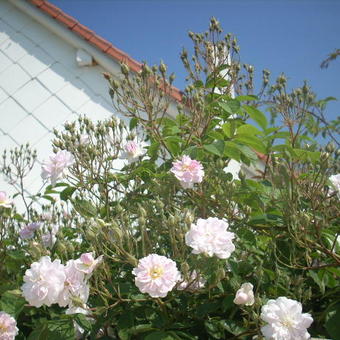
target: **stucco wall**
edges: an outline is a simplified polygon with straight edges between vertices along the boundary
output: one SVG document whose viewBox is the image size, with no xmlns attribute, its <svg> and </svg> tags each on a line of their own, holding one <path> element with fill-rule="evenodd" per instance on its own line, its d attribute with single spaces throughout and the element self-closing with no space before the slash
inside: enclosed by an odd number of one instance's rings
<svg viewBox="0 0 340 340">
<path fill-rule="evenodd" d="M 102 119 L 114 114 L 109 96 L 107 83 L 101 73 L 105 71 L 101 66 L 79 67 L 76 61 L 77 48 L 69 44 L 10 3 L 6 0 L 0 0 L 0 154 L 6 148 L 13 147 L 28 142 L 38 151 L 38 156 L 40 163 L 51 152 L 50 141 L 53 136 L 52 132 L 53 128 L 61 128 L 65 121 L 76 119 L 79 114 L 85 114 L 94 119 Z M 27 191 L 34 193 L 41 186 L 40 167 L 38 163 L 26 185 Z M 13 194 L 13 190 L 0 177 L 0 189 Z"/>
</svg>

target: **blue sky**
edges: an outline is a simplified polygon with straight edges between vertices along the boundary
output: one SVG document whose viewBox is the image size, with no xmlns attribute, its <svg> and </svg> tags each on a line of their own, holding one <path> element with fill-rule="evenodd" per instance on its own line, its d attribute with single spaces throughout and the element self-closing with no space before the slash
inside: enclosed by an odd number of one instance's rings
<svg viewBox="0 0 340 340">
<path fill-rule="evenodd" d="M 191 47 L 190 40 L 187 36 L 187 31 L 201 32 L 207 29 L 210 17 L 215 16 L 221 23 L 225 33 L 235 33 L 241 48 L 241 61 L 255 66 L 255 73 L 259 79 L 263 68 L 269 69 L 274 77 L 284 71 L 292 87 L 299 86 L 307 79 L 320 99 L 331 95 L 340 99 L 340 59 L 331 63 L 328 69 L 320 69 L 320 64 L 329 53 L 340 47 L 340 1 L 334 0 L 137 0 L 49 0 L 67 13 L 71 15 L 138 61 L 145 61 L 151 65 L 163 60 L 168 66 L 169 71 L 176 73 L 175 85 L 182 89 L 185 85 L 185 74 L 179 57 L 182 47 Z M 329 119 L 339 116 L 340 102 L 333 102 L 326 111 Z"/>
</svg>

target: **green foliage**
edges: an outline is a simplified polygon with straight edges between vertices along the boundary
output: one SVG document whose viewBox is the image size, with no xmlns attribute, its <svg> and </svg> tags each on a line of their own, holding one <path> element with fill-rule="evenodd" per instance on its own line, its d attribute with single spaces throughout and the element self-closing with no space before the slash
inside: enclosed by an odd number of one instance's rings
<svg viewBox="0 0 340 340">
<path fill-rule="evenodd" d="M 18 212 L 14 208 L 0 207 L 0 309 L 16 317 L 20 331 L 20 339 L 75 339 L 75 321 L 84 331 L 83 339 L 165 339 L 250 339 L 261 336 L 261 307 L 270 299 L 285 296 L 301 302 L 304 311 L 312 314 L 314 321 L 309 331 L 314 336 L 338 338 L 340 257 L 339 224 L 339 196 L 331 187 L 329 176 L 339 172 L 338 152 L 335 145 L 321 146 L 312 140 L 321 131 L 328 135 L 337 130 L 336 122 L 326 127 L 316 118 L 314 109 L 323 110 L 330 98 L 318 101 L 307 85 L 288 94 L 283 74 L 267 91 L 269 73 L 264 71 L 264 83 L 257 96 L 253 94 L 253 66 L 239 64 L 237 41 L 229 35 L 219 40 L 220 27 L 215 19 L 211 23 L 210 31 L 203 35 L 190 33 L 195 49 L 194 64 L 190 64 L 187 52 L 183 51 L 181 58 L 188 73 L 189 82 L 175 116 L 168 114 L 169 108 L 174 109 L 171 84 L 173 77 L 167 77 L 165 65 L 151 68 L 144 64 L 140 73 L 133 74 L 122 64 L 122 79 L 109 79 L 114 104 L 119 112 L 130 119 L 128 126 L 114 118 L 95 124 L 85 117 L 66 125 L 64 132 L 57 132 L 53 145 L 56 151 L 67 150 L 74 156 L 75 162 L 62 182 L 48 186 L 29 201 L 23 189 L 17 194 L 25 203 L 26 213 Z M 85 251 L 104 256 L 104 263 L 92 274 L 88 314 L 65 315 L 65 310 L 55 305 L 38 309 L 26 305 L 20 291 L 25 271 L 31 264 L 46 255 L 65 261 L 78 258 Z M 176 262 L 183 279 L 197 285 L 198 280 L 190 278 L 194 270 L 206 284 L 199 289 L 172 290 L 165 298 L 153 298 L 140 292 L 134 282 L 132 271 L 140 259 L 152 253 L 166 256 Z M 204 254 L 192 254 L 184 238 L 196 219 L 214 217 L 228 221 L 230 231 L 235 233 L 235 250 L 227 260 Z M 205 172 L 203 181 L 190 188 L 183 188 L 170 170 L 174 161 L 180 159 L 184 154 L 201 162 Z M 26 148 L 13 152 L 12 163 L 6 158 L 1 170 L 12 180 L 19 173 L 29 173 L 21 166 L 31 167 L 36 156 Z M 137 136 L 140 141 L 146 141 L 145 153 L 123 164 L 121 159 L 126 139 L 132 140 Z M 253 306 L 240 306 L 233 303 L 236 292 L 245 281 L 254 284 L 255 302 Z M 21 240 L 18 232 L 25 224 L 38 221 L 44 224 L 31 239 Z M 54 245 L 45 245 L 43 237 L 52 232 L 55 225 L 59 226 Z M 240 162 L 241 170 L 236 178 L 227 168 L 234 161 Z M 89 138 L 87 143 L 80 143 L 83 133 Z M 42 217 L 47 211 L 51 217 Z M 45 205 L 37 206 L 42 199 Z"/>
</svg>

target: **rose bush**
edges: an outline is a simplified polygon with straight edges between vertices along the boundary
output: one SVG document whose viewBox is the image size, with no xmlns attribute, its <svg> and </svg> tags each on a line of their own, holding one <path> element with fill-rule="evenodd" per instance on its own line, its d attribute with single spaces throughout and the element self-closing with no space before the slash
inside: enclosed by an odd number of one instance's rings
<svg viewBox="0 0 340 340">
<path fill-rule="evenodd" d="M 0 191 L 0 339 L 115 339 L 307 339 L 311 336 L 339 339 L 338 322 L 340 314 L 339 281 L 340 274 L 338 152 L 334 144 L 337 121 L 325 125 L 319 118 L 330 98 L 318 100 L 307 85 L 289 92 L 283 74 L 270 86 L 268 70 L 263 72 L 263 85 L 255 96 L 253 66 L 239 64 L 237 41 L 230 34 L 220 40 L 221 29 L 216 19 L 211 19 L 209 31 L 203 34 L 188 33 L 194 42 L 194 57 L 190 59 L 185 49 L 180 56 L 188 73 L 188 85 L 174 115 L 167 114 L 174 105 L 171 95 L 174 75 L 167 76 L 166 66 L 151 67 L 144 65 L 139 73 L 133 73 L 122 63 L 120 79 L 106 75 L 116 111 L 130 120 L 128 126 L 118 117 L 95 123 L 84 117 L 75 122 L 65 124 L 64 131 L 55 131 L 54 154 L 42 165 L 43 190 L 29 197 L 25 191 L 25 178 L 36 164 L 37 154 L 26 145 L 2 156 L 1 171 L 18 190 L 14 198 Z M 228 171 L 231 160 L 241 163 L 241 170 L 236 177 Z M 314 139 L 321 134 L 334 140 L 325 147 L 319 145 Z M 24 213 L 15 207 L 19 198 L 24 203 Z"/>
</svg>

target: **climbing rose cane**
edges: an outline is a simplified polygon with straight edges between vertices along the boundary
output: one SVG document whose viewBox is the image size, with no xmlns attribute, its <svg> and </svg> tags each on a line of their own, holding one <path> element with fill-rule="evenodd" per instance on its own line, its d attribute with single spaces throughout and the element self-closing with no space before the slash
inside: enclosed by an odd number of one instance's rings
<svg viewBox="0 0 340 340">
<path fill-rule="evenodd" d="M 260 318 L 269 324 L 262 327 L 261 328 L 262 333 L 266 339 L 302 340 L 309 339 L 310 336 L 306 329 L 313 323 L 313 319 L 309 313 L 302 313 L 302 304 L 296 301 L 285 297 L 280 297 L 275 300 L 269 300 L 266 305 L 262 306 Z"/>
<path fill-rule="evenodd" d="M 135 283 L 142 293 L 148 293 L 150 296 L 155 298 L 160 297 L 165 297 L 169 291 L 171 291 L 180 279 L 180 274 L 178 270 L 175 262 L 170 259 L 166 257 L 155 254 L 150 254 L 139 261 L 137 268 L 134 268 L 132 272 L 136 277 L 135 279 Z"/>
<path fill-rule="evenodd" d="M 201 163 L 196 160 L 192 160 L 188 155 L 184 155 L 181 160 L 176 161 L 172 163 L 173 167 L 170 170 L 180 182 L 181 186 L 186 189 L 188 188 L 192 188 L 195 183 L 201 183 L 203 179 L 204 173 L 203 167 Z"/>
</svg>

